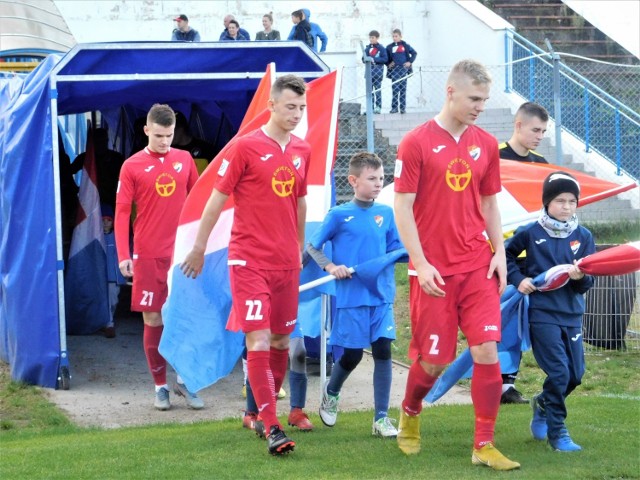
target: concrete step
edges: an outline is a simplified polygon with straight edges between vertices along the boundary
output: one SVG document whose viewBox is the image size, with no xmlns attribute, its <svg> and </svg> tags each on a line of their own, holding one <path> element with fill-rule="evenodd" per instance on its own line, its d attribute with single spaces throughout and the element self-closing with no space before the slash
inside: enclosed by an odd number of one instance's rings
<svg viewBox="0 0 640 480">
<path fill-rule="evenodd" d="M 383 160 L 386 174 L 385 183 L 392 182 L 393 163 L 396 157 L 397 146 L 407 132 L 435 116 L 438 112 L 412 112 L 405 114 L 382 114 L 374 116 L 374 133 L 375 151 Z M 359 115 L 349 117 L 350 133 L 340 132 L 336 162 L 334 170 L 337 188 L 336 196 L 339 204 L 352 199 L 352 190 L 347 181 L 349 158 L 358 150 L 366 150 L 366 116 Z M 580 219 L 584 222 L 607 222 L 623 220 L 638 220 L 638 211 L 632 207 L 629 201 L 612 198 L 579 209 Z M 486 109 L 477 124 L 491 133 L 501 142 L 510 138 L 513 130 L 513 115 L 509 108 Z M 553 132 L 547 132 L 547 136 L 542 141 L 537 150 L 541 154 L 552 164 L 557 164 L 555 146 L 553 142 Z M 562 165 L 591 175 L 595 172 L 586 170 L 584 164 L 574 159 L 572 155 L 565 153 Z"/>
</svg>

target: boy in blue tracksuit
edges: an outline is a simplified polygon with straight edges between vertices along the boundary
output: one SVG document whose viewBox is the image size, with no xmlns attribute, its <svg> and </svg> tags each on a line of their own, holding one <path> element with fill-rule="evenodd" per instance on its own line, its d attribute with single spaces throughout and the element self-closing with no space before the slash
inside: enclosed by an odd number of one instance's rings
<svg viewBox="0 0 640 480">
<path fill-rule="evenodd" d="M 399 109 L 403 115 L 406 111 L 406 91 L 407 79 L 399 80 L 412 73 L 412 65 L 417 56 L 417 52 L 407 43 L 403 40 L 401 30 L 395 28 L 392 33 L 393 42 L 386 47 L 389 60 L 387 67 L 387 77 L 392 80 L 392 107 L 390 113 L 397 113 Z"/>
<path fill-rule="evenodd" d="M 369 35 L 370 44 L 367 45 L 364 50 L 364 56 L 372 57 L 371 75 L 372 79 L 373 101 L 374 113 L 380 114 L 381 110 L 381 93 L 380 89 L 384 75 L 384 67 L 388 62 L 388 56 L 386 48 L 379 43 L 379 39 L 380 35 L 378 31 L 372 30 Z"/>
<path fill-rule="evenodd" d="M 362 359 L 364 348 L 371 346 L 374 362 L 373 380 L 375 413 L 372 429 L 373 435 L 389 438 L 397 437 L 397 431 L 387 416 L 392 376 L 391 343 L 395 338 L 395 325 L 393 315 L 393 303 L 395 295 L 394 265 L 387 266 L 380 274 L 379 284 L 384 284 L 379 293 L 369 290 L 357 275 L 352 276 L 348 268 L 376 258 L 403 247 L 395 225 L 393 210 L 388 206 L 374 203 L 383 186 L 384 174 L 381 159 L 373 153 L 362 152 L 353 156 L 350 161 L 348 179 L 354 190 L 353 200 L 330 210 L 319 229 L 313 234 L 306 250 L 320 267 L 337 278 L 336 291 L 337 312 L 333 323 L 329 344 L 344 347 L 344 353 L 332 369 L 331 378 L 325 383 L 322 403 L 319 412 L 324 424 L 331 427 L 336 425 L 339 395 L 343 384 Z M 332 260 L 327 259 L 321 249 L 327 241 L 332 241 Z"/>
<path fill-rule="evenodd" d="M 580 383 L 585 370 L 584 355 L 582 343 L 582 322 L 585 306 L 583 294 L 593 286 L 593 277 L 584 274 L 576 264 L 578 260 L 596 251 L 591 231 L 579 225 L 576 213 L 580 191 L 578 181 L 568 173 L 559 171 L 550 174 L 545 180 L 543 186 L 543 208 L 537 221 L 518 229 L 512 238 L 505 242 L 509 283 L 515 285 L 521 293 L 529 295 L 529 317 L 532 348 L 535 359 L 547 376 L 541 393 L 532 398 L 533 419 L 530 426 L 533 437 L 538 440 L 546 439 L 555 451 L 578 451 L 582 448 L 572 440 L 565 424 L 567 413 L 565 399 Z M 569 274 L 570 278 L 567 284 L 556 290 L 537 293 L 532 278 L 559 264 L 572 264 Z M 525 272 L 521 271 L 517 263 L 517 257 L 526 250 Z"/>
</svg>

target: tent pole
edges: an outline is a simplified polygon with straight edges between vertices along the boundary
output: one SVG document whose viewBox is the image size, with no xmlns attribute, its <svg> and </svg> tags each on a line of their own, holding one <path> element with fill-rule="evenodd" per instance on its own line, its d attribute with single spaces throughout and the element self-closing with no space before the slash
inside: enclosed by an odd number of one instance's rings
<svg viewBox="0 0 640 480">
<path fill-rule="evenodd" d="M 57 89 L 55 76 L 52 75 L 50 79 L 51 119 L 50 120 L 51 124 L 53 163 L 54 201 L 55 211 L 56 239 L 56 263 L 58 290 L 58 308 L 59 330 L 60 352 L 60 361 L 58 379 L 58 386 L 65 390 L 69 389 L 69 382 L 70 378 L 66 336 L 65 304 L 64 291 L 64 266 L 62 239 L 62 225 L 59 158 L 58 130 Z"/>
</svg>

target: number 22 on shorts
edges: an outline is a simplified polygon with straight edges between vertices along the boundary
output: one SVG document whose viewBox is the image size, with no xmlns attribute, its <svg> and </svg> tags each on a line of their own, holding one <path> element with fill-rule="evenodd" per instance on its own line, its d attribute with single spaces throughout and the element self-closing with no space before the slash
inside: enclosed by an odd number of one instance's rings
<svg viewBox="0 0 640 480">
<path fill-rule="evenodd" d="M 247 307 L 246 321 L 257 320 L 262 320 L 263 316 L 261 312 L 262 308 L 262 302 L 259 300 L 248 300 L 244 302 Z"/>
</svg>

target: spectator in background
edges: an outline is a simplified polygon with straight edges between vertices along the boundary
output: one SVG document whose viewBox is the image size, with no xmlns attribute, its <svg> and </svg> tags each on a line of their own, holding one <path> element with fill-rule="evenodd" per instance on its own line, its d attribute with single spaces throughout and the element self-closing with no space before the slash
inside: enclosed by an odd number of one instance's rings
<svg viewBox="0 0 640 480">
<path fill-rule="evenodd" d="M 372 64 L 371 71 L 373 95 L 373 103 L 374 113 L 380 114 L 381 110 L 381 86 L 384 74 L 384 65 L 388 63 L 388 55 L 385 47 L 379 44 L 378 42 L 380 35 L 378 31 L 372 30 L 369 34 L 370 43 L 365 47 L 363 61 L 365 56 L 372 58 Z"/>
<path fill-rule="evenodd" d="M 313 39 L 311 34 L 311 30 L 309 22 L 305 19 L 304 14 L 301 10 L 297 10 L 291 13 L 292 22 L 294 23 L 293 36 L 292 40 L 296 40 L 301 41 L 311 48 L 313 48 Z"/>
<path fill-rule="evenodd" d="M 250 39 L 241 33 L 239 23 L 235 20 L 230 20 L 226 30 L 223 34 L 220 39 L 222 41 L 246 41 Z"/>
<path fill-rule="evenodd" d="M 320 26 L 316 23 L 310 22 L 310 18 L 311 14 L 309 9 L 301 9 L 304 15 L 304 17 L 309 23 L 311 36 L 313 40 L 313 47 L 314 51 L 318 51 L 318 38 L 320 41 L 320 47 L 319 52 L 325 52 L 326 50 L 328 39 L 327 35 L 323 32 Z M 294 25 L 288 37 L 288 40 L 294 40 L 295 30 L 296 26 Z"/>
<path fill-rule="evenodd" d="M 189 26 L 189 22 L 188 17 L 184 14 L 182 14 L 177 17 L 174 20 L 177 26 L 173 31 L 171 41 L 201 42 L 200 34 L 194 29 Z"/>
<path fill-rule="evenodd" d="M 390 113 L 398 113 L 398 108 L 402 115 L 406 112 L 406 89 L 407 83 L 406 76 L 412 74 L 412 64 L 415 60 L 417 53 L 409 44 L 402 40 L 402 32 L 398 29 L 393 29 L 393 42 L 386 47 L 389 60 L 387 67 L 387 77 L 392 80 L 392 107 Z"/>
<path fill-rule="evenodd" d="M 256 33 L 256 40 L 260 41 L 263 40 L 280 40 L 280 35 L 279 31 L 272 29 L 273 20 L 272 13 L 270 12 L 262 16 L 262 22 L 264 30 Z"/>
<path fill-rule="evenodd" d="M 236 18 L 233 15 L 229 14 L 224 17 L 223 22 L 225 28 L 221 34 L 219 40 L 225 40 L 224 36 L 225 37 L 228 33 L 228 27 L 230 22 Z M 250 34 L 246 30 L 242 28 L 238 28 L 238 32 L 244 37 L 244 40 L 251 40 Z"/>
<path fill-rule="evenodd" d="M 114 226 L 114 210 L 112 206 L 108 204 L 102 203 L 101 207 L 103 230 L 106 250 L 107 264 L 108 297 L 110 313 L 110 322 L 100 330 L 106 338 L 116 338 L 114 317 L 117 306 L 120 289 L 120 285 L 125 284 L 126 281 L 119 270 L 115 241 Z"/>
</svg>

